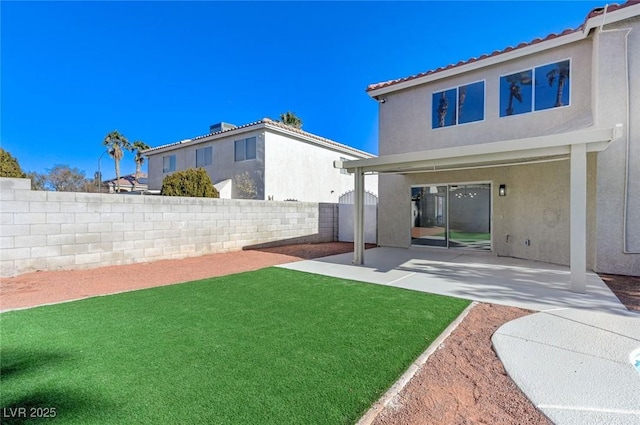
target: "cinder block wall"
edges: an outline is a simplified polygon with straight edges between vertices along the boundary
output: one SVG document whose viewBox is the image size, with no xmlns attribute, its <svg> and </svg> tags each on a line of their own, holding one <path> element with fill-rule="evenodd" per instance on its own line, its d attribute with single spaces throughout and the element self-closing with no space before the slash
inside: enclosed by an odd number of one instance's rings
<svg viewBox="0 0 640 425">
<path fill-rule="evenodd" d="M 239 250 L 246 246 L 271 243 L 282 244 L 287 240 L 297 243 L 327 242 L 336 240 L 337 213 L 335 204 L 218 199 L 32 191 L 28 179 L 0 178 L 0 275 L 5 277 L 38 270 L 76 269 L 180 258 Z"/>
</svg>

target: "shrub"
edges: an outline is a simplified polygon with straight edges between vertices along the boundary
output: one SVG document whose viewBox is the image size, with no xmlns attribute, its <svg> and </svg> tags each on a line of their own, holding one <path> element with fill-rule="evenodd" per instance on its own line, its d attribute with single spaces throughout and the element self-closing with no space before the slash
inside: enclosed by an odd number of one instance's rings
<svg viewBox="0 0 640 425">
<path fill-rule="evenodd" d="M 216 188 L 214 187 L 210 178 L 203 168 L 195 169 L 191 168 L 183 171 L 179 171 L 165 177 L 162 184 L 161 195 L 166 196 L 206 197 L 214 198 L 218 198 L 219 194 Z"/>
<path fill-rule="evenodd" d="M 0 147 L 0 177 L 25 178 L 26 176 L 22 170 L 16 158 L 15 158 L 7 151 Z"/>
</svg>

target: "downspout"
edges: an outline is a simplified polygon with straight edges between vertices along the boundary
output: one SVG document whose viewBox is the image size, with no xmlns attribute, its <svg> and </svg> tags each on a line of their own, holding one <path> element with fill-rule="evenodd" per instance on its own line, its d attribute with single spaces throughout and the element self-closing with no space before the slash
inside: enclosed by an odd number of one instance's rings
<svg viewBox="0 0 640 425">
<path fill-rule="evenodd" d="M 626 130 L 625 134 L 626 152 L 624 178 L 623 213 L 623 231 L 622 235 L 623 241 L 623 245 L 622 250 L 623 254 L 640 254 L 640 251 L 632 251 L 628 249 L 627 234 L 628 213 L 629 193 L 630 167 L 630 134 L 631 130 L 630 109 L 630 96 L 629 92 L 630 88 L 630 78 L 628 54 L 628 36 L 631 30 L 627 27 L 624 40 L 624 66 L 626 77 L 624 80 L 626 101 L 625 103 L 626 115 Z M 599 33 L 603 33 L 621 31 L 620 29 L 604 30 L 604 28 L 608 4 L 604 7 L 603 19 L 599 28 Z M 599 80 L 599 71 L 598 67 L 594 67 L 595 76 L 594 81 L 593 93 L 595 93 L 595 85 Z M 594 103 L 597 107 L 597 96 L 594 95 Z M 599 43 L 596 48 L 600 49 Z"/>
<path fill-rule="evenodd" d="M 628 249 L 627 240 L 627 222 L 629 195 L 630 165 L 630 136 L 631 130 L 630 107 L 630 96 L 629 92 L 630 88 L 630 77 L 628 55 L 628 36 L 631 30 L 627 29 L 625 36 L 625 56 L 624 54 L 626 76 L 625 81 L 626 107 L 626 144 L 626 155 L 625 170 L 624 193 L 623 216 L 623 253 L 628 254 L 640 254 L 640 251 L 632 251 Z"/>
</svg>

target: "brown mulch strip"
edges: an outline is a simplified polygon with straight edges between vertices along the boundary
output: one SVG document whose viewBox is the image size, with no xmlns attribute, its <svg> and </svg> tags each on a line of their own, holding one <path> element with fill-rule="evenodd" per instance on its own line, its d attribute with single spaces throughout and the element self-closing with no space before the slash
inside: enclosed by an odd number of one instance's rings
<svg viewBox="0 0 640 425">
<path fill-rule="evenodd" d="M 471 311 L 394 400 L 374 421 L 374 425 L 458 424 L 552 424 L 549 420 L 532 404 L 507 375 L 505 369 L 492 348 L 491 336 L 504 323 L 532 313 L 531 311 L 510 307 L 488 304 L 477 304 Z"/>
<path fill-rule="evenodd" d="M 640 276 L 625 276 L 617 275 L 599 274 L 599 276 L 624 305 L 630 310 L 640 312 Z"/>
</svg>

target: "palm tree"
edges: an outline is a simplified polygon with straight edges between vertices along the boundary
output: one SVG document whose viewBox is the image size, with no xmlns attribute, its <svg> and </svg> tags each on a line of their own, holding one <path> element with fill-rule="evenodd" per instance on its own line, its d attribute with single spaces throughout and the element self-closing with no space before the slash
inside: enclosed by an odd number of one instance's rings
<svg viewBox="0 0 640 425">
<path fill-rule="evenodd" d="M 287 111 L 286 113 L 280 114 L 280 121 L 285 124 L 296 128 L 301 129 L 301 128 L 303 124 L 302 120 L 298 117 L 293 112 Z"/>
<path fill-rule="evenodd" d="M 133 151 L 135 154 L 134 160 L 136 165 L 136 170 L 134 178 L 134 185 L 133 190 L 135 190 L 138 184 L 138 180 L 141 167 L 144 161 L 144 157 L 142 156 L 141 152 L 150 148 L 147 144 L 142 141 L 138 140 L 133 142 L 132 147 Z"/>
<path fill-rule="evenodd" d="M 438 110 L 439 122 L 439 127 L 444 127 L 445 125 L 445 118 L 447 113 L 448 107 L 448 99 L 447 99 L 444 91 L 443 91 L 439 100 L 438 107 L 437 112 Z"/>
<path fill-rule="evenodd" d="M 511 83 L 510 84 L 509 91 L 509 101 L 508 106 L 505 112 L 508 115 L 513 115 L 513 99 L 515 98 L 518 102 L 522 103 L 522 96 L 521 89 L 523 85 L 532 85 L 532 80 L 526 71 L 521 73 L 514 74 L 507 77 L 507 82 Z"/>
<path fill-rule="evenodd" d="M 459 88 L 458 93 L 458 120 L 461 120 L 463 112 L 463 109 L 464 103 L 466 99 L 466 93 L 467 87 L 463 86 Z"/>
<path fill-rule="evenodd" d="M 131 151 L 132 148 L 130 143 L 127 138 L 116 130 L 114 130 L 106 136 L 102 144 L 107 147 L 107 150 L 110 156 L 114 159 L 116 175 L 116 193 L 120 193 L 120 167 L 119 163 L 124 155 L 124 151 Z"/>
<path fill-rule="evenodd" d="M 548 72 L 546 76 L 547 76 L 549 87 L 552 87 L 554 83 L 556 76 L 558 79 L 558 84 L 555 107 L 563 106 L 562 99 L 563 90 L 567 79 L 569 79 L 569 61 L 565 61 L 557 64 L 557 67 Z"/>
</svg>

